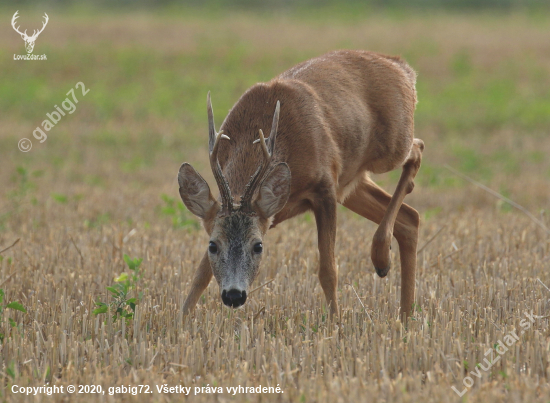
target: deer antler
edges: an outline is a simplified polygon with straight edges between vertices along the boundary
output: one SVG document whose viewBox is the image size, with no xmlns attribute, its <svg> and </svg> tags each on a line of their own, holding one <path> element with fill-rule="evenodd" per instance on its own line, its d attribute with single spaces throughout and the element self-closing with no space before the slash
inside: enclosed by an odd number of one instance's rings
<svg viewBox="0 0 550 403">
<path fill-rule="evenodd" d="M 271 164 L 273 157 L 278 126 L 280 107 L 280 102 L 277 101 L 270 134 L 266 141 L 262 129 L 259 130 L 259 139 L 255 140 L 252 144 L 260 143 L 262 148 L 264 160 L 252 176 L 245 188 L 244 194 L 241 198 L 241 205 L 240 210 L 247 213 L 252 213 L 253 211 L 251 204 L 252 197 L 257 187 L 262 181 Z"/>
<path fill-rule="evenodd" d="M 18 14 L 18 9 L 14 15 L 13 15 L 11 23 L 14 30 L 22 36 L 28 37 L 27 36 L 26 31 L 26 29 L 24 33 L 23 33 L 19 31 L 19 27 L 17 27 L 15 26 L 16 22 L 16 19 L 20 17 L 16 14 Z"/>
<path fill-rule="evenodd" d="M 45 21 L 43 22 L 43 26 L 37 33 L 35 29 L 33 32 L 33 34 L 32 38 L 36 38 L 42 32 L 46 26 L 49 20 L 49 18 L 47 14 L 45 12 L 45 16 L 42 18 L 45 18 Z"/>
<path fill-rule="evenodd" d="M 14 15 L 13 15 L 11 23 L 14 30 L 18 33 L 23 37 L 29 39 L 36 39 L 41 32 L 43 31 L 47 24 L 49 20 L 47 13 L 45 13 L 45 17 L 44 15 L 45 21 L 43 23 L 43 27 L 37 32 L 33 29 L 33 34 L 30 38 L 26 33 L 26 29 L 25 32 L 23 32 L 19 31 L 19 27 L 16 27 L 16 19 L 20 17 L 18 14 L 18 9 Z"/>
<path fill-rule="evenodd" d="M 221 131 L 216 133 L 211 102 L 210 92 L 208 92 L 207 99 L 207 107 L 209 126 L 209 144 L 210 164 L 222 198 L 222 206 L 221 215 L 229 215 L 233 210 L 233 199 L 229 185 L 222 171 L 217 157 L 219 148 L 220 140 L 225 139 L 230 140 L 230 138 Z"/>
</svg>

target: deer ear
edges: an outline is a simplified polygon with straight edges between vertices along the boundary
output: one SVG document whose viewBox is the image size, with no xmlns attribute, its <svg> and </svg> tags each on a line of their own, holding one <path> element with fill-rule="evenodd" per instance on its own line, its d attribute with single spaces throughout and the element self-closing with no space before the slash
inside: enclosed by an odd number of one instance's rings
<svg viewBox="0 0 550 403">
<path fill-rule="evenodd" d="M 189 163 L 183 163 L 179 170 L 178 176 L 179 192 L 183 202 L 188 209 L 195 215 L 203 219 L 205 218 L 209 211 L 217 205 L 217 203 L 211 193 L 207 183 L 196 171 Z"/>
<path fill-rule="evenodd" d="M 259 190 L 259 194 L 256 200 L 255 204 L 262 215 L 266 218 L 270 218 L 279 212 L 285 205 L 290 194 L 291 173 L 287 164 L 283 162 L 278 164 L 274 168 L 263 181 Z"/>
</svg>

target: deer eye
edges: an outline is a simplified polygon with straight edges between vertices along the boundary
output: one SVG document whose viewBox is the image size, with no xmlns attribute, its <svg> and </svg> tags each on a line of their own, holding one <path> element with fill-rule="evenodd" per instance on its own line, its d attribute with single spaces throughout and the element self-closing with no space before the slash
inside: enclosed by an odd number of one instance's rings
<svg viewBox="0 0 550 403">
<path fill-rule="evenodd" d="M 208 249 L 211 254 L 216 254 L 218 252 L 218 248 L 216 244 L 210 240 Z"/>
<path fill-rule="evenodd" d="M 257 242 L 253 247 L 253 249 L 254 253 L 258 253 L 256 254 L 262 253 L 263 249 L 263 246 L 261 242 Z"/>
</svg>

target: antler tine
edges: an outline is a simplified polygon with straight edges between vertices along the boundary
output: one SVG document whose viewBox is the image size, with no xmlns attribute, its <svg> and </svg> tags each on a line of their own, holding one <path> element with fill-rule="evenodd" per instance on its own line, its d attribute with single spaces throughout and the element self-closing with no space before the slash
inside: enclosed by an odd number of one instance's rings
<svg viewBox="0 0 550 403">
<path fill-rule="evenodd" d="M 278 129 L 279 116 L 280 112 L 280 102 L 278 99 L 276 106 L 271 129 L 270 135 L 268 139 L 269 143 L 269 150 L 271 155 L 273 155 L 275 145 L 275 141 Z"/>
<path fill-rule="evenodd" d="M 280 103 L 278 100 L 277 102 L 270 135 L 266 142 L 262 129 L 259 129 L 259 139 L 255 140 L 252 144 L 260 143 L 263 151 L 263 161 L 251 178 L 248 184 L 246 185 L 244 193 L 241 199 L 241 209 L 247 211 L 251 210 L 251 200 L 257 186 L 262 181 L 265 174 L 269 168 L 273 155 L 278 126 L 280 107 Z"/>
<path fill-rule="evenodd" d="M 43 23 L 43 27 L 34 35 L 32 36 L 37 36 L 43 31 L 49 20 L 49 18 L 46 12 L 45 15 L 43 18 L 45 18 L 45 21 Z"/>
<path fill-rule="evenodd" d="M 12 21 L 12 26 L 16 32 L 20 34 L 21 35 L 26 35 L 26 31 L 25 29 L 25 33 L 20 32 L 18 27 L 15 26 L 16 22 L 16 19 L 20 17 L 18 14 L 18 9 L 14 15 L 13 14 Z"/>
<path fill-rule="evenodd" d="M 13 26 L 16 21 L 16 19 L 20 17 L 18 14 L 18 9 L 14 14 L 12 18 L 12 24 Z"/>
<path fill-rule="evenodd" d="M 230 213 L 233 208 L 233 198 L 227 181 L 221 169 L 218 159 L 218 151 L 221 138 L 228 139 L 230 138 L 221 132 L 216 136 L 212 152 L 210 154 L 210 164 L 221 195 L 223 209 L 225 213 Z"/>
<path fill-rule="evenodd" d="M 250 203 L 254 192 L 259 182 L 263 177 L 270 164 L 269 164 L 272 156 L 269 152 L 266 145 L 265 138 L 261 129 L 259 129 L 260 138 L 253 143 L 260 142 L 262 148 L 264 160 L 257 169 L 246 186 L 242 197 L 241 198 L 241 209 L 248 210 L 250 209 Z"/>
<path fill-rule="evenodd" d="M 209 133 L 209 152 L 212 153 L 216 139 L 216 133 L 212 107 L 211 103 L 211 99 L 210 90 L 207 95 L 207 111 L 208 115 Z"/>
<path fill-rule="evenodd" d="M 222 210 L 224 214 L 231 213 L 233 206 L 233 199 L 229 185 L 221 169 L 218 159 L 218 151 L 221 138 L 229 140 L 230 138 L 221 131 L 216 134 L 212 107 L 211 102 L 210 92 L 208 92 L 207 101 L 207 108 L 209 124 L 209 146 L 210 164 L 222 198 Z"/>
<path fill-rule="evenodd" d="M 265 160 L 269 160 L 270 157 L 271 159 L 272 154 L 269 150 L 267 145 L 266 140 L 263 133 L 262 129 L 259 129 L 259 134 L 260 138 L 253 143 L 260 142 Z M 269 141 L 269 137 L 267 140 Z"/>
<path fill-rule="evenodd" d="M 262 139 L 266 140 L 270 144 L 262 144 L 262 148 L 267 147 L 268 154 L 272 155 L 274 150 L 275 143 L 275 139 L 277 134 L 280 109 L 280 101 L 277 101 L 276 107 L 273 119 L 270 135 L 267 139 L 264 138 L 263 132 L 260 128 L 260 138 L 256 139 L 253 144 L 260 142 L 265 143 Z"/>
</svg>

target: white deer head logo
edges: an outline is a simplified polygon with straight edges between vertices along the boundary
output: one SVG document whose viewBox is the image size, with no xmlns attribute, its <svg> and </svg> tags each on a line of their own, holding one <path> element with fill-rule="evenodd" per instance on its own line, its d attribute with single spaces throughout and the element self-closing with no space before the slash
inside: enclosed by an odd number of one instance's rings
<svg viewBox="0 0 550 403">
<path fill-rule="evenodd" d="M 49 18 L 47 14 L 44 16 L 45 20 L 42 27 L 38 32 L 35 29 L 32 36 L 28 36 L 26 33 L 26 29 L 24 33 L 19 31 L 19 27 L 16 27 L 15 23 L 17 18 L 19 18 L 17 10 L 13 16 L 12 21 L 12 26 L 16 32 L 20 34 L 22 38 L 25 42 L 25 46 L 28 53 L 32 53 L 34 47 L 35 41 L 40 33 L 43 31 L 48 22 Z"/>
</svg>

